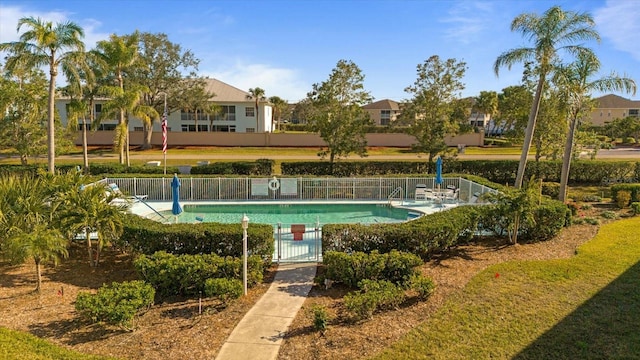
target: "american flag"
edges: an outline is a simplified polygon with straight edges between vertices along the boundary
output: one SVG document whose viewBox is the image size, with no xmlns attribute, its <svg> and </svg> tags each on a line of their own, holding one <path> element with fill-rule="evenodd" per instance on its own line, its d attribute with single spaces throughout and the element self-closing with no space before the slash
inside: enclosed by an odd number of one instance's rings
<svg viewBox="0 0 640 360">
<path fill-rule="evenodd" d="M 162 149 L 164 154 L 166 154 L 167 146 L 167 113 L 166 102 L 164 112 L 162 118 L 161 126 L 162 130 L 162 135 L 163 147 Z"/>
</svg>

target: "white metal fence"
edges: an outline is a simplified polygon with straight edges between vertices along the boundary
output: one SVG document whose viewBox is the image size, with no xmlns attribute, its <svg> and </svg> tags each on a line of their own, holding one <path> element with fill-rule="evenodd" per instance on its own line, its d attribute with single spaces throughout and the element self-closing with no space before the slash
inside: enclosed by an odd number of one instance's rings
<svg viewBox="0 0 640 360">
<path fill-rule="evenodd" d="M 232 201 L 255 200 L 354 200 L 387 201 L 392 192 L 399 198 L 409 200 L 414 199 L 416 186 L 420 184 L 433 189 L 437 188 L 434 177 L 413 177 L 393 178 L 389 177 L 367 178 L 247 178 L 215 178 L 181 177 L 180 200 L 185 201 Z M 121 191 L 128 194 L 147 197 L 147 201 L 171 201 L 171 177 L 163 178 L 107 178 L 106 181 L 117 184 Z M 467 203 L 473 196 L 496 191 L 490 188 L 459 177 L 445 179 L 441 187 L 453 186 L 459 190 L 458 201 Z M 403 188 L 400 192 L 393 192 L 398 188 Z"/>
</svg>

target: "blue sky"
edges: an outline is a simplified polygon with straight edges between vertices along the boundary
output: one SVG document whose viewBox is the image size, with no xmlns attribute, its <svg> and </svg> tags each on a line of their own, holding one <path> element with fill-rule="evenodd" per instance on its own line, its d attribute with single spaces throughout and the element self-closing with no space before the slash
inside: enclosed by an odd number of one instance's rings
<svg viewBox="0 0 640 360">
<path fill-rule="evenodd" d="M 465 61 L 468 67 L 464 81 L 466 87 L 461 96 L 477 96 L 481 90 L 499 91 L 507 86 L 519 84 L 522 68 L 502 69 L 498 78 L 493 71 L 493 64 L 497 56 L 508 49 L 528 45 L 520 35 L 510 32 L 510 24 L 514 17 L 525 12 L 541 13 L 554 5 L 561 5 L 563 9 L 592 13 L 603 41 L 599 44 L 590 44 L 602 61 L 602 76 L 612 71 L 631 77 L 640 84 L 640 47 L 638 41 L 640 30 L 640 0 L 514 1 L 509 0 L 489 1 L 395 1 L 263 0 L 208 1 L 202 0 L 80 0 L 54 0 L 26 1 L 0 0 L 0 42 L 17 40 L 16 24 L 19 17 L 34 16 L 53 21 L 74 21 L 86 30 L 85 42 L 89 49 L 112 33 L 120 35 L 131 33 L 136 30 L 167 34 L 170 40 L 193 52 L 200 59 L 199 74 L 216 78 L 244 90 L 255 87 L 264 88 L 267 96 L 279 96 L 291 102 L 301 100 L 311 89 L 312 84 L 324 81 L 340 59 L 353 60 L 365 75 L 364 87 L 378 100 L 387 98 L 400 101 L 409 97 L 403 90 L 416 80 L 416 65 L 433 55 Z"/>
</svg>

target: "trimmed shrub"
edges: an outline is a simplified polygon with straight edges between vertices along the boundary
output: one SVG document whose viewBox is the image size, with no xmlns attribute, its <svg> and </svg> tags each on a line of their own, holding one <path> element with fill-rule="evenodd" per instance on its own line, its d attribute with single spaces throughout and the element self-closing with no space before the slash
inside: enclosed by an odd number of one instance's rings
<svg viewBox="0 0 640 360">
<path fill-rule="evenodd" d="M 150 307 L 154 302 L 155 291 L 152 286 L 142 281 L 131 281 L 129 282 L 114 282 L 110 285 L 104 285 L 94 294 L 83 292 L 78 293 L 75 304 L 75 309 L 79 312 L 81 316 L 94 322 L 104 322 L 108 324 L 121 326 L 127 329 L 132 330 L 134 326 L 134 317 L 141 310 Z"/>
<path fill-rule="evenodd" d="M 344 296 L 344 303 L 347 310 L 355 320 L 361 320 L 371 318 L 375 311 L 383 309 L 396 308 L 403 303 L 406 297 L 403 289 L 389 281 L 381 280 L 376 281 L 372 280 L 362 280 L 359 285 L 360 291 L 350 293 Z"/>
<path fill-rule="evenodd" d="M 122 233 L 117 245 L 145 254 L 149 255 L 159 251 L 163 251 L 174 254 L 215 254 L 221 256 L 242 257 L 242 241 L 243 231 L 240 224 L 205 223 L 189 224 L 165 224 L 135 215 L 127 215 Z M 265 224 L 250 223 L 247 230 L 248 236 L 248 249 L 251 254 L 261 256 L 265 262 L 270 262 L 274 250 L 273 227 Z"/>
<path fill-rule="evenodd" d="M 433 281 L 429 278 L 420 274 L 412 277 L 411 282 L 411 289 L 417 292 L 419 298 L 423 300 L 427 298 L 432 294 L 435 289 L 435 285 Z"/>
<path fill-rule="evenodd" d="M 601 216 L 602 217 L 606 219 L 617 219 L 618 217 L 618 216 L 615 212 L 611 211 L 606 211 L 602 213 Z"/>
<path fill-rule="evenodd" d="M 313 324 L 314 330 L 322 332 L 326 330 L 328 324 L 329 318 L 326 308 L 320 305 L 315 305 L 311 307 L 311 312 L 313 319 Z"/>
<path fill-rule="evenodd" d="M 192 255 L 174 255 L 164 252 L 158 252 L 150 256 L 141 255 L 134 262 L 134 266 L 138 274 L 146 281 L 152 285 L 160 296 L 184 295 L 188 296 L 198 294 L 205 291 L 205 283 L 208 279 L 215 278 L 242 279 L 242 258 L 221 257 L 214 254 Z M 253 286 L 263 280 L 264 263 L 259 256 L 253 255 L 248 258 L 247 265 L 248 269 L 247 280 L 248 286 Z"/>
<path fill-rule="evenodd" d="M 238 299 L 244 294 L 243 282 L 239 279 L 217 278 L 210 278 L 205 281 L 204 288 L 204 294 L 208 297 L 216 297 L 221 300 L 225 304 L 227 304 L 229 300 Z"/>
<path fill-rule="evenodd" d="M 268 176 L 272 174 L 275 161 L 268 159 L 259 159 L 254 162 L 247 161 L 233 162 L 219 162 L 207 165 L 197 166 L 191 168 L 191 174 L 204 174 L 227 175 L 265 176 Z"/>
<path fill-rule="evenodd" d="M 375 250 L 369 254 L 361 252 L 348 253 L 333 251 L 323 253 L 323 262 L 326 267 L 325 278 L 335 281 L 341 282 L 350 287 L 356 287 L 362 281 L 367 279 L 376 280 L 385 280 L 404 287 L 410 280 L 415 273 L 415 267 L 422 264 L 421 259 L 416 255 L 393 250 L 391 252 L 382 254 Z"/>
<path fill-rule="evenodd" d="M 612 199 L 617 200 L 617 194 L 621 191 L 625 191 L 630 193 L 630 201 L 636 202 L 640 201 L 640 184 L 618 184 L 611 186 L 611 195 Z"/>
<path fill-rule="evenodd" d="M 640 213 L 640 202 L 634 202 L 630 204 L 630 207 L 632 211 L 633 215 L 639 215 Z"/>
<path fill-rule="evenodd" d="M 551 182 L 543 182 L 542 185 L 541 193 L 554 199 L 556 199 L 559 197 L 560 189 L 560 185 L 559 183 Z"/>
<path fill-rule="evenodd" d="M 617 206 L 622 209 L 627 207 L 631 201 L 632 197 L 631 192 L 626 190 L 620 190 L 622 191 L 617 191 L 615 198 Z"/>
</svg>

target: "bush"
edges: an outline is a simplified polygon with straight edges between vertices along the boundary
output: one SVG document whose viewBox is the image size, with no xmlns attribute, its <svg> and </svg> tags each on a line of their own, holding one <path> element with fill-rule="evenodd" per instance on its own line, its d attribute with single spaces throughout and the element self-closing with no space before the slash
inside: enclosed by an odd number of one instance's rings
<svg viewBox="0 0 640 360">
<path fill-rule="evenodd" d="M 550 197 L 556 200 L 559 196 L 560 190 L 560 184 L 555 182 L 543 182 L 542 185 L 542 190 L 541 188 L 542 195 L 545 195 Z"/>
<path fill-rule="evenodd" d="M 341 282 L 350 287 L 355 287 L 363 281 L 367 279 L 376 280 L 385 280 L 404 287 L 410 280 L 415 273 L 415 267 L 422 264 L 421 258 L 413 254 L 400 252 L 394 249 L 390 253 L 381 254 L 375 251 L 369 254 L 361 252 L 354 252 L 350 254 L 342 252 L 330 251 L 323 254 L 323 262 L 326 267 L 325 278 L 331 280 Z"/>
<path fill-rule="evenodd" d="M 629 204 L 631 200 L 631 192 L 624 190 L 620 191 L 618 191 L 615 198 L 617 206 L 622 209 L 627 207 Z"/>
<path fill-rule="evenodd" d="M 402 304 L 406 297 L 403 289 L 389 281 L 381 280 L 376 281 L 372 280 L 362 280 L 359 285 L 360 291 L 347 294 L 344 298 L 344 303 L 347 310 L 355 320 L 361 320 L 370 318 L 375 311 L 383 309 L 396 308 Z"/>
<path fill-rule="evenodd" d="M 243 283 L 240 279 L 217 278 L 210 278 L 205 281 L 204 290 L 205 297 L 216 297 L 226 304 L 230 300 L 240 298 L 244 293 Z"/>
<path fill-rule="evenodd" d="M 618 217 L 618 216 L 615 212 L 611 211 L 606 211 L 602 213 L 601 216 L 606 219 L 617 219 Z"/>
<path fill-rule="evenodd" d="M 639 215 L 640 213 L 640 202 L 634 202 L 630 205 L 633 215 Z"/>
<path fill-rule="evenodd" d="M 416 291 L 420 299 L 426 299 L 432 294 L 435 289 L 435 285 L 433 281 L 429 278 L 422 275 L 417 275 L 412 278 L 411 283 L 411 288 Z"/>
<path fill-rule="evenodd" d="M 623 191 L 629 192 L 631 196 L 631 202 L 636 202 L 640 201 L 640 184 L 618 184 L 611 186 L 612 199 L 616 200 L 618 192 Z M 640 165 L 639 168 L 640 170 Z"/>
<path fill-rule="evenodd" d="M 314 305 L 311 309 L 313 320 L 313 324 L 314 330 L 322 332 L 326 330 L 328 324 L 329 318 L 326 308 L 322 306 L 318 305 Z"/>
<path fill-rule="evenodd" d="M 79 312 L 82 317 L 89 319 L 94 322 L 103 322 L 114 325 L 118 325 L 128 329 L 132 330 L 134 317 L 140 310 L 150 307 L 153 303 L 155 294 L 155 290 L 148 284 L 142 281 L 119 282 L 114 282 L 110 285 L 104 285 L 94 294 L 83 292 L 78 293 L 75 304 L 75 309 Z"/>
<path fill-rule="evenodd" d="M 154 287 L 160 296 L 187 295 L 195 295 L 205 291 L 205 283 L 208 279 L 215 278 L 242 279 L 242 258 L 221 257 L 214 254 L 192 255 L 174 255 L 163 252 L 158 252 L 150 256 L 141 255 L 134 262 L 134 266 L 139 275 Z M 253 286 L 263 280 L 264 263 L 259 256 L 253 255 L 248 258 L 247 264 L 248 268 L 247 280 L 248 286 Z"/>
<path fill-rule="evenodd" d="M 219 162 L 207 165 L 197 166 L 191 168 L 191 174 L 204 174 L 227 175 L 265 176 L 268 176 L 272 175 L 275 162 L 274 160 L 266 159 L 259 159 L 254 162 L 247 161 L 227 162 Z"/>
<path fill-rule="evenodd" d="M 174 254 L 208 254 L 212 253 L 221 256 L 242 257 L 242 237 L 243 231 L 240 224 L 203 223 L 193 224 L 165 224 L 135 215 L 127 215 L 122 234 L 118 241 L 118 245 L 137 252 L 149 255 L 159 251 L 163 251 Z M 248 250 L 252 254 L 261 256 L 266 262 L 270 262 L 274 249 L 273 229 L 271 225 L 253 223 L 248 226 Z"/>
</svg>

